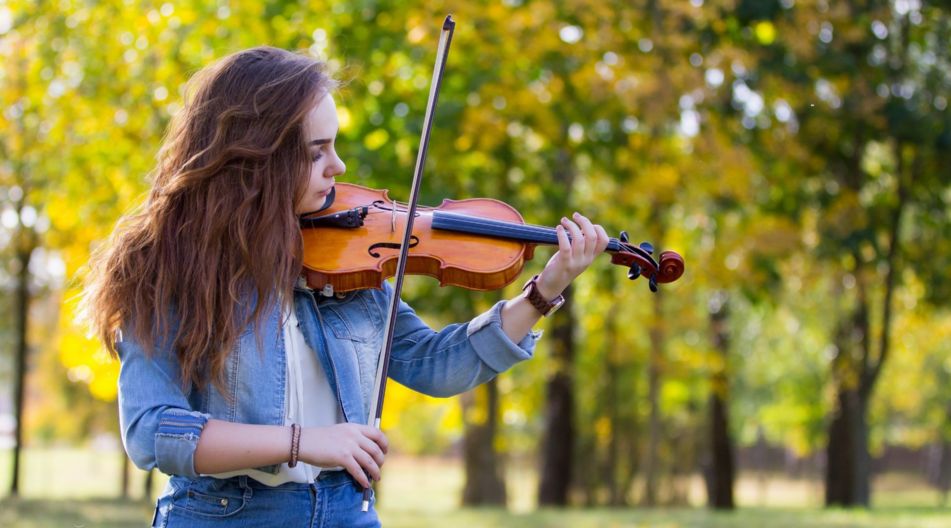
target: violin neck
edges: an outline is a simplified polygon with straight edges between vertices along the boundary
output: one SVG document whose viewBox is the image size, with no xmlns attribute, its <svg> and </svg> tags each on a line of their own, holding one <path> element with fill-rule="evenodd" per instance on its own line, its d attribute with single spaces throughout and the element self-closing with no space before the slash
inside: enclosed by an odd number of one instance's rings
<svg viewBox="0 0 951 528">
<path fill-rule="evenodd" d="M 559 245 L 555 228 L 526 224 L 522 224 L 490 219 L 481 218 L 462 214 L 443 211 L 433 211 L 432 229 L 500 238 L 528 243 L 550 245 Z M 611 238 L 605 252 L 616 252 L 621 250 L 620 241 L 616 238 Z"/>
</svg>

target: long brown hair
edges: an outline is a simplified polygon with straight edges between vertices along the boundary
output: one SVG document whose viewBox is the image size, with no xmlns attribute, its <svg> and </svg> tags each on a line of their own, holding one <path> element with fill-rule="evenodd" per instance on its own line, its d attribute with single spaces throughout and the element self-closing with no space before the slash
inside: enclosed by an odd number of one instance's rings
<svg viewBox="0 0 951 528">
<path fill-rule="evenodd" d="M 91 258 L 84 300 L 84 314 L 111 352 L 116 353 L 116 335 L 123 331 L 141 343 L 150 354 L 156 346 L 172 346 L 180 363 L 183 386 L 204 387 L 209 380 L 220 387 L 225 361 L 242 329 L 253 323 L 257 329 L 267 309 L 280 299 L 289 299 L 300 266 L 301 237 L 294 209 L 306 190 L 311 160 L 302 127 L 305 116 L 335 85 L 321 62 L 306 56 L 270 47 L 259 47 L 232 54 L 194 74 L 186 86 L 185 105 L 171 122 L 152 175 L 152 187 L 144 207 L 120 220 L 110 242 Z"/>
</svg>

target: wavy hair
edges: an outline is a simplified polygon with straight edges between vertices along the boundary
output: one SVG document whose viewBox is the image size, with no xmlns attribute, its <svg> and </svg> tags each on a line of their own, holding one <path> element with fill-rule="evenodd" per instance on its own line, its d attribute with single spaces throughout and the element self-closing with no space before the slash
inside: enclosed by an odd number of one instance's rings
<svg viewBox="0 0 951 528">
<path fill-rule="evenodd" d="M 180 363 L 183 386 L 203 387 L 210 381 L 220 389 L 226 360 L 242 330 L 252 324 L 258 329 L 268 306 L 290 296 L 301 265 L 302 244 L 295 207 L 306 190 L 311 160 L 302 128 L 305 116 L 336 84 L 321 61 L 273 47 L 256 47 L 230 55 L 196 73 L 186 85 L 184 107 L 171 122 L 151 177 L 153 183 L 146 203 L 119 221 L 110 241 L 92 256 L 83 302 L 85 317 L 115 357 L 117 336 L 129 332 L 152 354 L 156 346 L 171 346 Z"/>
</svg>

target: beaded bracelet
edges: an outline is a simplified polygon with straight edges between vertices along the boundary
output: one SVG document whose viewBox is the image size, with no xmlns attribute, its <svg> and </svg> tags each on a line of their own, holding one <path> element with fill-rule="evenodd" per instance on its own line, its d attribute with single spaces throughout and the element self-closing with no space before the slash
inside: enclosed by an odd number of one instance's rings
<svg viewBox="0 0 951 528">
<path fill-rule="evenodd" d="M 291 444 L 290 460 L 288 464 L 288 468 L 293 468 L 297 465 L 299 454 L 299 444 L 301 432 L 301 426 L 295 423 L 291 425 L 291 431 L 292 435 Z"/>
</svg>

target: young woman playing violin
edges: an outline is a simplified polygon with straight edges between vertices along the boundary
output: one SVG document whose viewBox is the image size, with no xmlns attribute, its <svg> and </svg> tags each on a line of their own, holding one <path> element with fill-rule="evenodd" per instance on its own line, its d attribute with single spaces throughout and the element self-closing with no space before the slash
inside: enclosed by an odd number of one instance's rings
<svg viewBox="0 0 951 528">
<path fill-rule="evenodd" d="M 321 208 L 346 167 L 334 148 L 339 125 L 332 92 L 335 86 L 318 60 L 265 46 L 232 54 L 196 74 L 189 83 L 184 107 L 174 118 L 153 172 L 151 191 L 143 207 L 120 221 L 110 241 L 93 257 L 84 303 L 96 332 L 120 361 L 119 394 L 121 436 L 128 455 L 142 469 L 158 468 L 172 477 L 157 503 L 153 526 L 373 526 L 379 523 L 375 510 L 360 512 L 362 489 L 378 478 L 389 446 L 384 433 L 366 424 L 371 388 L 380 350 L 381 328 L 392 287 L 325 296 L 301 279 L 302 238 L 298 215 Z M 532 355 L 539 334 L 531 330 L 549 304 L 605 249 L 609 240 L 604 229 L 577 213 L 557 226 L 558 249 L 523 294 L 501 302 L 473 320 L 433 331 L 404 302 L 398 313 L 388 377 L 429 395 L 448 396 L 469 390 Z"/>
</svg>

